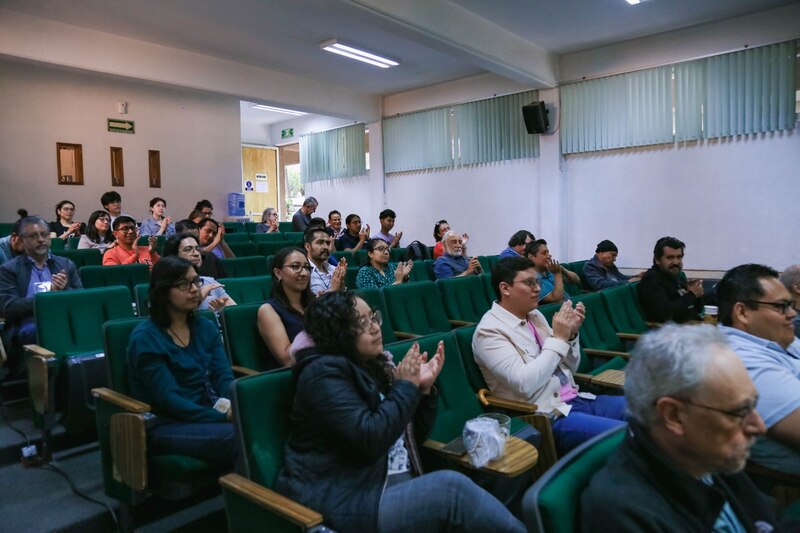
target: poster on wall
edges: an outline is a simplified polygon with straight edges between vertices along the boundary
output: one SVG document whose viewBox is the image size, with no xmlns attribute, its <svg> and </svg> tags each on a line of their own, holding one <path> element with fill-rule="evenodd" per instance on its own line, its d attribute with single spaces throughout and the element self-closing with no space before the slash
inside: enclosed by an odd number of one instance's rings
<svg viewBox="0 0 800 533">
<path fill-rule="evenodd" d="M 262 193 L 269 193 L 268 182 L 268 178 L 267 174 L 255 173 L 255 192 Z"/>
</svg>

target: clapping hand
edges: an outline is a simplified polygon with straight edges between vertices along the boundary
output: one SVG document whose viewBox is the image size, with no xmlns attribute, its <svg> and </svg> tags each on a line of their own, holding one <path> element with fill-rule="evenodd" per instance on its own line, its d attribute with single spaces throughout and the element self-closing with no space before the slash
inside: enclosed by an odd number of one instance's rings
<svg viewBox="0 0 800 533">
<path fill-rule="evenodd" d="M 554 259 L 550 259 L 547 264 L 547 269 L 552 273 L 557 274 L 561 274 L 561 267 L 558 261 Z"/>
<path fill-rule="evenodd" d="M 152 235 L 148 237 L 148 242 L 151 255 L 157 253 L 157 237 Z"/>
<path fill-rule="evenodd" d="M 416 386 L 420 386 L 420 371 L 422 363 L 419 349 L 419 345 L 416 341 L 407 352 L 402 361 L 397 366 L 395 370 L 394 376 L 396 380 L 404 380 L 409 381 Z"/>
<path fill-rule="evenodd" d="M 225 296 L 219 298 L 215 298 L 209 301 L 209 307 L 214 311 L 219 311 L 226 306 L 229 299 L 229 297 Z"/>
<path fill-rule="evenodd" d="M 419 387 L 423 394 L 428 394 L 442 369 L 444 364 L 444 346 L 443 341 L 439 341 L 434 357 L 426 361 L 427 357 L 427 351 L 420 356 L 421 361 Z"/>
<path fill-rule="evenodd" d="M 571 301 L 565 301 L 553 317 L 552 322 L 553 336 L 564 341 L 570 341 L 576 336 L 585 318 L 585 305 L 580 301 L 573 309 Z"/>
<path fill-rule="evenodd" d="M 411 261 L 405 262 L 402 261 L 397 263 L 395 270 L 395 284 L 399 284 L 405 282 L 410 272 L 413 265 Z"/>
<path fill-rule="evenodd" d="M 333 272 L 331 280 L 330 288 L 328 288 L 332 291 L 336 291 L 346 289 L 344 284 L 346 275 L 347 264 L 346 259 L 343 258 L 336 267 Z"/>
</svg>

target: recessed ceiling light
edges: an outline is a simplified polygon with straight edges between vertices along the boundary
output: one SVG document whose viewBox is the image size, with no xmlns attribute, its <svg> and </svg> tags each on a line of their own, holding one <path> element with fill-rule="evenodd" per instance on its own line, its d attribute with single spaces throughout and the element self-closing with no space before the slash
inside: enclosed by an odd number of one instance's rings
<svg viewBox="0 0 800 533">
<path fill-rule="evenodd" d="M 341 43 L 336 39 L 332 39 L 321 44 L 320 47 L 324 50 L 376 66 L 382 68 L 388 68 L 399 65 L 399 63 L 390 59 L 385 58 L 369 52 Z"/>
<path fill-rule="evenodd" d="M 287 109 L 276 107 L 257 104 L 257 105 L 250 106 L 254 109 L 269 111 L 291 115 L 295 116 L 299 116 L 306 115 L 307 113 L 294 110 Z"/>
<path fill-rule="evenodd" d="M 640 0 L 625 0 L 631 5 L 635 5 L 640 3 Z"/>
</svg>

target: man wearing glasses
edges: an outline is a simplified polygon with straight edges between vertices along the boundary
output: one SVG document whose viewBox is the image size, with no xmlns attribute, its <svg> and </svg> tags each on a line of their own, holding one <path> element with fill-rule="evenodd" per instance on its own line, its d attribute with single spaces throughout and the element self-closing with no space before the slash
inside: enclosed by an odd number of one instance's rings
<svg viewBox="0 0 800 533">
<path fill-rule="evenodd" d="M 146 264 L 151 269 L 160 257 L 156 249 L 157 240 L 155 236 L 148 236 L 148 246 L 138 246 L 139 233 L 134 220 L 126 215 L 122 215 L 113 222 L 113 228 L 116 241 L 108 246 L 103 256 L 102 264 L 105 266 L 124 265 L 139 263 Z"/>
<path fill-rule="evenodd" d="M 729 270 L 717 286 L 719 301 L 719 321 L 731 347 L 745 365 L 760 397 L 759 411 L 767 428 L 766 436 L 759 439 L 752 451 L 752 462 L 790 474 L 800 474 L 800 344 L 795 336 L 793 320 L 797 315 L 791 294 L 779 280 L 777 272 L 768 266 L 746 263 Z"/>
<path fill-rule="evenodd" d="M 19 221 L 19 236 L 21 240 L 23 253 L 0 266 L 0 316 L 5 316 L 4 343 L 9 349 L 9 365 L 13 373 L 21 372 L 21 347 L 26 344 L 36 343 L 36 329 L 33 314 L 33 300 L 36 293 L 62 290 L 81 289 L 82 285 L 76 266 L 71 260 L 60 256 L 53 256 L 50 252 L 50 232 L 48 223 L 39 216 L 29 216 Z"/>
<path fill-rule="evenodd" d="M 605 531 L 755 531 L 764 532 L 781 530 L 771 505 L 743 471 L 753 442 L 767 430 L 761 417 L 762 402 L 744 366 L 727 345 L 724 335 L 710 325 L 682 326 L 670 324 L 641 336 L 626 368 L 625 385 L 630 424 L 624 441 L 613 454 L 604 468 L 595 474 L 581 498 L 581 531 L 591 533 Z"/>
</svg>

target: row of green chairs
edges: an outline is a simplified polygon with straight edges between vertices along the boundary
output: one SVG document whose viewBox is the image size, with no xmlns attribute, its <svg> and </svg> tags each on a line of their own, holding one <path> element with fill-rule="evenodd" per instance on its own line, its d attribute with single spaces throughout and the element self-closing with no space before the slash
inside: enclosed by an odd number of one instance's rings
<svg viewBox="0 0 800 533">
<path fill-rule="evenodd" d="M 226 234 L 240 233 L 244 233 L 252 235 L 258 235 L 256 228 L 259 223 L 257 222 L 242 222 L 226 221 L 222 223 L 225 228 Z M 293 223 L 290 221 L 279 222 L 279 230 L 277 233 L 283 234 L 287 233 L 294 232 Z"/>
</svg>

